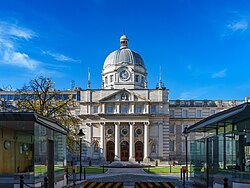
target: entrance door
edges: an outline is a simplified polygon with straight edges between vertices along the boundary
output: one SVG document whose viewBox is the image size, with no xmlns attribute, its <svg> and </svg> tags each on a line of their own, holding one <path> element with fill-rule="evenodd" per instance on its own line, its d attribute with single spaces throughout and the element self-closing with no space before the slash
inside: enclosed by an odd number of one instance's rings
<svg viewBox="0 0 250 188">
<path fill-rule="evenodd" d="M 141 141 L 137 141 L 135 144 L 135 161 L 143 161 L 143 143 Z"/>
<path fill-rule="evenodd" d="M 120 152 L 121 150 L 120 155 L 121 161 L 128 161 L 129 159 L 129 145 L 127 141 L 123 141 L 121 144 Z"/>
<path fill-rule="evenodd" d="M 114 161 L 114 158 L 115 154 L 114 156 L 115 152 L 115 146 L 114 142 L 110 141 L 108 141 L 106 145 L 106 160 L 109 161 Z"/>
</svg>

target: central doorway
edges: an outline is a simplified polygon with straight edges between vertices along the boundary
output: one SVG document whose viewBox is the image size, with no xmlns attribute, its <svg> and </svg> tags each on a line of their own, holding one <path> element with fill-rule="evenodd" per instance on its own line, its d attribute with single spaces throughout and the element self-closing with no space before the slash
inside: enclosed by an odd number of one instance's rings
<svg viewBox="0 0 250 188">
<path fill-rule="evenodd" d="M 114 161 L 115 151 L 115 146 L 114 142 L 110 141 L 108 141 L 106 145 L 106 160 L 109 161 Z"/>
<path fill-rule="evenodd" d="M 143 161 L 143 143 L 141 141 L 137 141 L 135 144 L 135 161 Z"/>
<path fill-rule="evenodd" d="M 129 159 L 129 143 L 127 141 L 123 141 L 120 146 L 120 157 L 121 161 L 128 161 Z"/>
</svg>

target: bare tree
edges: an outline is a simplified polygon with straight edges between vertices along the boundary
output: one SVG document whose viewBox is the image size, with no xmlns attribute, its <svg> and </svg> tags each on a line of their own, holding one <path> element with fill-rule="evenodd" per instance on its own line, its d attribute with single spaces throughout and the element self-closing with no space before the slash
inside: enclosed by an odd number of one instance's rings
<svg viewBox="0 0 250 188">
<path fill-rule="evenodd" d="M 20 98 L 17 104 L 19 111 L 34 112 L 55 120 L 66 126 L 70 131 L 70 133 L 67 138 L 67 143 L 70 148 L 74 151 L 74 142 L 77 132 L 77 126 L 80 122 L 80 119 L 72 114 L 70 109 L 73 105 L 74 101 L 72 95 L 68 95 L 67 99 L 64 99 L 61 91 L 55 90 L 53 81 L 49 78 L 41 76 L 37 78 L 30 81 L 28 85 L 23 86 L 23 88 L 18 90 L 17 94 Z"/>
</svg>

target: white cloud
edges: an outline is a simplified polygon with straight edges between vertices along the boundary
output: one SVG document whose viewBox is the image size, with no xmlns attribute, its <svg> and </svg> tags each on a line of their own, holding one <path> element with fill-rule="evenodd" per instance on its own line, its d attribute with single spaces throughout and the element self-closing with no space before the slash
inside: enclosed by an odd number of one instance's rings
<svg viewBox="0 0 250 188">
<path fill-rule="evenodd" d="M 235 31 L 239 31 L 243 32 L 247 30 L 248 28 L 248 21 L 244 19 L 238 21 L 234 21 L 227 25 L 227 28 L 232 31 L 235 32 Z"/>
<path fill-rule="evenodd" d="M 186 90 L 180 93 L 179 99 L 182 100 L 198 99 L 203 97 L 212 90 L 212 87 L 210 86 L 205 86 L 207 87 L 194 88 L 191 90 Z"/>
<path fill-rule="evenodd" d="M 31 58 L 28 54 L 23 53 L 19 51 L 17 45 L 18 47 L 16 40 L 21 39 L 23 39 L 28 40 L 33 38 L 33 37 L 37 35 L 31 30 L 12 24 L 11 24 L 4 22 L 0 22 L 0 63 L 3 64 L 7 64 L 15 66 L 23 67 L 28 69 L 33 70 L 40 64 L 40 62 L 36 60 Z"/>
<path fill-rule="evenodd" d="M 181 93 L 179 98 L 181 99 L 179 100 L 188 100 L 197 98 L 197 97 L 194 93 L 186 91 L 185 91 Z"/>
<path fill-rule="evenodd" d="M 219 71 L 213 74 L 212 74 L 211 78 L 222 78 L 226 76 L 226 69 Z"/>
<path fill-rule="evenodd" d="M 43 51 L 43 54 L 45 54 L 50 56 L 54 58 L 55 60 L 65 62 L 80 62 L 80 60 L 77 60 L 72 58 L 68 56 L 66 56 L 62 54 L 56 53 L 49 51 Z"/>
<path fill-rule="evenodd" d="M 4 22 L 0 22 L 0 36 L 9 38 L 11 37 L 20 38 L 28 40 L 33 38 L 33 37 L 37 36 L 36 33 L 29 29 L 22 27 L 17 26 L 16 24 L 12 24 Z"/>
<path fill-rule="evenodd" d="M 26 54 L 24 53 L 17 52 L 10 50 L 5 50 L 3 54 L 3 62 L 7 63 L 5 64 L 17 65 L 15 66 L 25 67 L 29 69 L 34 70 L 40 62 L 32 59 Z"/>
</svg>

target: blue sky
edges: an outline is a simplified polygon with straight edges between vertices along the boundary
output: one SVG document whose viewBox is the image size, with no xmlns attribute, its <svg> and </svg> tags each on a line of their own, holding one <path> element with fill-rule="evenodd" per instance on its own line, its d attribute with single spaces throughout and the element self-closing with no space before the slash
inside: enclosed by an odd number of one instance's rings
<svg viewBox="0 0 250 188">
<path fill-rule="evenodd" d="M 160 1 L 130 0 L 123 1 L 113 0 L 74 0 L 70 1 L 62 0 L 9 0 L 0 2 L 0 87 L 11 85 L 13 89 L 20 88 L 31 79 L 41 75 L 51 77 L 55 83 L 57 89 L 71 89 L 71 81 L 74 80 L 76 86 L 86 89 L 87 83 L 87 72 L 89 66 L 91 73 L 91 88 L 101 88 L 101 72 L 104 61 L 109 53 L 119 48 L 119 39 L 124 30 L 129 38 L 129 48 L 139 53 L 144 60 L 148 73 L 148 88 L 154 88 L 159 79 L 159 67 L 162 66 L 163 78 L 165 85 L 170 91 L 170 99 L 242 99 L 246 96 L 250 96 L 250 79 L 249 75 L 250 65 L 250 32 L 249 28 L 250 0 L 209 0 L 205 1 L 195 0 L 164 0 Z"/>
</svg>

